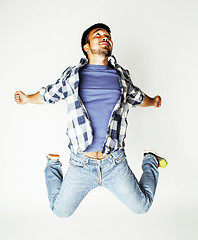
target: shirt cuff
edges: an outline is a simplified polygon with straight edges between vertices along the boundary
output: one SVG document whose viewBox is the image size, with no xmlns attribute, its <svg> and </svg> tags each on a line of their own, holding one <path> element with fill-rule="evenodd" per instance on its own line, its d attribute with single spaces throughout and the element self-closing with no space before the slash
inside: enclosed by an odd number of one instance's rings
<svg viewBox="0 0 198 240">
<path fill-rule="evenodd" d="M 40 94 L 42 102 L 45 104 L 47 103 L 44 96 L 45 90 L 45 88 L 43 86 L 40 90 Z"/>
<path fill-rule="evenodd" d="M 142 92 L 142 100 L 139 105 L 140 105 L 144 102 L 145 98 L 145 94 L 146 93 Z"/>
<path fill-rule="evenodd" d="M 138 100 L 135 101 L 135 104 L 132 104 L 132 107 L 136 107 L 139 106 L 144 102 L 145 98 L 145 93 L 140 90 L 141 91 L 140 94 L 140 98 L 139 96 Z"/>
</svg>

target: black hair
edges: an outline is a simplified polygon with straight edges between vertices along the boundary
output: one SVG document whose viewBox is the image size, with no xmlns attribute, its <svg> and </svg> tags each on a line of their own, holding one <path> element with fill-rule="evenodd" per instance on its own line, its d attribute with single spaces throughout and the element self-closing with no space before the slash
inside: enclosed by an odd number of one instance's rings
<svg viewBox="0 0 198 240">
<path fill-rule="evenodd" d="M 82 50 L 86 57 L 87 57 L 87 53 L 85 52 L 83 48 L 86 43 L 89 43 L 89 39 L 88 38 L 89 34 L 92 30 L 96 28 L 100 28 L 105 29 L 110 35 L 111 33 L 111 32 L 110 28 L 106 25 L 102 23 L 99 23 L 95 24 L 90 27 L 86 30 L 84 32 L 82 36 L 81 43 Z"/>
</svg>

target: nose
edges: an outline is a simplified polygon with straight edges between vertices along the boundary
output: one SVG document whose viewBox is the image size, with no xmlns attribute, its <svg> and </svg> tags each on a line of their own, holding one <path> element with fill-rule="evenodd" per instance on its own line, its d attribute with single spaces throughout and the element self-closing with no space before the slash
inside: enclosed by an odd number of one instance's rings
<svg viewBox="0 0 198 240">
<path fill-rule="evenodd" d="M 107 38 L 105 37 L 104 36 L 103 41 L 107 41 L 108 42 Z"/>
</svg>

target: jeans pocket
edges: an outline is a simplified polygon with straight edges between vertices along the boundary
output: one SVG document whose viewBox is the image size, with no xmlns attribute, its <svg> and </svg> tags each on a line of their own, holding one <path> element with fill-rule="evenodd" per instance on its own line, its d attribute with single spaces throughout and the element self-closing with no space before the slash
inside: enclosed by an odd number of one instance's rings
<svg viewBox="0 0 198 240">
<path fill-rule="evenodd" d="M 85 164 L 84 162 L 76 160 L 71 158 L 69 161 L 70 165 L 77 168 L 84 168 Z"/>
</svg>

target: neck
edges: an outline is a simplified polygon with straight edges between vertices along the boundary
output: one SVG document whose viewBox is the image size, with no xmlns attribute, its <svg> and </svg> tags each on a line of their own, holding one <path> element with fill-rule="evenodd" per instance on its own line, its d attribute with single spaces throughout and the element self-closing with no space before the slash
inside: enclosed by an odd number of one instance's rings
<svg viewBox="0 0 198 240">
<path fill-rule="evenodd" d="M 97 65 L 108 65 L 108 57 L 98 56 L 92 56 L 90 57 L 89 55 L 88 59 L 88 61 L 89 59 L 88 64 Z"/>
</svg>

